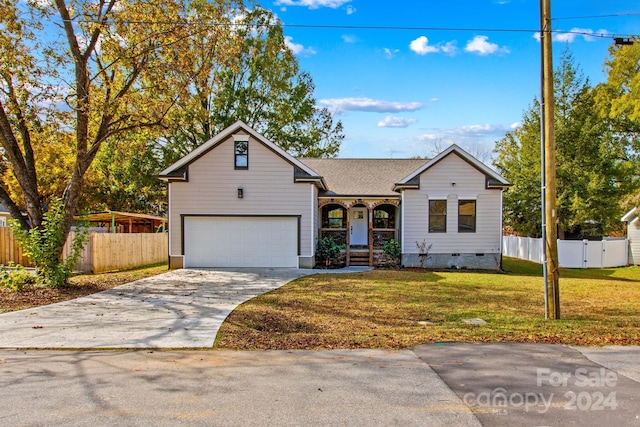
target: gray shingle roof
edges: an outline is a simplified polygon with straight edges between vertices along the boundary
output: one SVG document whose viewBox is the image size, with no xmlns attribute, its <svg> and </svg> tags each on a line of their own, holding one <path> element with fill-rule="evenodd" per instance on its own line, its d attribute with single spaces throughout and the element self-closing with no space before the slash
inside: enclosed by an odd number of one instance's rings
<svg viewBox="0 0 640 427">
<path fill-rule="evenodd" d="M 299 160 L 324 178 L 328 187 L 328 194 L 356 196 L 395 196 L 399 194 L 393 191 L 394 184 L 398 182 L 428 162 L 428 159 L 350 159 L 334 158 L 330 159 L 322 158 L 300 158 Z"/>
</svg>

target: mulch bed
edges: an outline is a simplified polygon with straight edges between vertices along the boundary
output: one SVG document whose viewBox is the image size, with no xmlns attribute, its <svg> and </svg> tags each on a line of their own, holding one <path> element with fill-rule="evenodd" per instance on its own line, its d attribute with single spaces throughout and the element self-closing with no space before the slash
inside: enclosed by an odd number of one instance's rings
<svg viewBox="0 0 640 427">
<path fill-rule="evenodd" d="M 78 298 L 113 288 L 129 282 L 162 273 L 167 271 L 166 265 L 129 271 L 91 275 L 81 275 L 70 278 L 68 286 L 55 289 L 42 286 L 29 286 L 18 292 L 14 292 L 5 288 L 0 288 L 0 313 L 13 311 L 46 305 Z"/>
</svg>

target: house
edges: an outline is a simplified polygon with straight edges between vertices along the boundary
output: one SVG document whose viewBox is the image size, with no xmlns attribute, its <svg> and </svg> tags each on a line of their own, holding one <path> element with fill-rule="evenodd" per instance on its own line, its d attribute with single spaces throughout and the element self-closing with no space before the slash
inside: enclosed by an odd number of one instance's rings
<svg viewBox="0 0 640 427">
<path fill-rule="evenodd" d="M 123 233 L 149 233 L 164 232 L 166 229 L 167 218 L 145 214 L 114 211 L 109 210 L 103 212 L 89 213 L 86 217 L 91 229 L 100 232 Z"/>
<path fill-rule="evenodd" d="M 621 218 L 621 222 L 627 222 L 627 238 L 629 242 L 629 255 L 628 260 L 630 264 L 636 265 L 640 265 L 640 226 L 637 208 L 634 207 Z"/>
<path fill-rule="evenodd" d="M 0 227 L 4 227 L 8 226 L 8 222 L 11 218 L 11 214 L 9 213 L 7 208 L 3 205 L 5 204 L 0 203 Z"/>
<path fill-rule="evenodd" d="M 316 239 L 331 235 L 336 242 L 346 244 L 347 263 L 373 265 L 380 259 L 383 244 L 391 238 L 401 243 L 403 265 L 451 268 L 498 269 L 501 257 L 502 211 L 502 193 L 510 184 L 498 174 L 457 146 L 452 145 L 431 160 L 409 159 L 317 159 L 295 158 L 242 122 L 237 122 L 161 172 L 158 177 L 168 182 L 169 258 L 170 268 L 209 267 L 314 267 Z M 420 247 L 421 242 L 429 249 L 428 257 Z"/>
</svg>

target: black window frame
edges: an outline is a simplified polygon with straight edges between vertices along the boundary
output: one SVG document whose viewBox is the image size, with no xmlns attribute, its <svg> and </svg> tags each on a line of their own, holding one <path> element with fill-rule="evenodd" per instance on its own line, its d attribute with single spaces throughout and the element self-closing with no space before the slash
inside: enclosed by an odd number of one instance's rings
<svg viewBox="0 0 640 427">
<path fill-rule="evenodd" d="M 447 199 L 433 199 L 429 201 L 429 208 L 428 229 L 429 233 L 447 233 Z M 438 213 L 434 212 L 436 206 L 444 203 L 444 208 L 443 213 Z M 439 219 L 442 224 L 435 224 L 435 219 Z"/>
<path fill-rule="evenodd" d="M 234 168 L 237 170 L 247 170 L 249 167 L 249 141 L 234 141 Z M 245 159 L 244 165 L 239 165 L 239 159 Z M 240 150 L 244 145 L 244 151 Z"/>
<path fill-rule="evenodd" d="M 373 212 L 373 223 L 372 225 L 374 229 L 394 229 L 396 220 L 395 216 L 395 212 L 396 208 L 392 205 L 384 204 L 376 207 Z M 386 214 L 386 218 L 385 216 L 381 214 Z"/>
<path fill-rule="evenodd" d="M 329 229 L 346 229 L 347 217 L 347 210 L 344 206 L 337 204 L 329 204 L 322 207 L 321 214 L 321 220 L 322 228 Z M 329 213 L 340 210 L 342 214 L 340 218 L 331 216 Z M 339 224 L 342 226 L 337 227 L 332 225 L 338 222 L 338 221 L 331 221 L 334 220 L 339 220 Z"/>
<path fill-rule="evenodd" d="M 477 201 L 473 199 L 462 199 L 458 201 L 458 233 L 475 233 L 477 229 Z M 473 214 L 462 214 L 461 209 L 463 204 L 473 204 Z M 464 221 L 463 218 L 472 218 L 472 224 L 470 223 L 471 221 Z M 463 225 L 469 226 L 463 229 Z"/>
</svg>

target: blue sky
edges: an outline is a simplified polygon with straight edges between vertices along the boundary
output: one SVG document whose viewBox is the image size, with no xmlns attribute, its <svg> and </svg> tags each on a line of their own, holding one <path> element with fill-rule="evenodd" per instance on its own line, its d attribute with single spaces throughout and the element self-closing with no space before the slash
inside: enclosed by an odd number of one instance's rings
<svg viewBox="0 0 640 427">
<path fill-rule="evenodd" d="M 346 136 L 339 156 L 353 158 L 432 156 L 436 147 L 456 143 L 474 153 L 486 153 L 492 151 L 495 142 L 520 121 L 522 113 L 539 93 L 540 45 L 534 34 L 539 27 L 539 0 L 490 0 L 456 1 L 408 0 L 263 0 L 260 5 L 276 13 L 285 26 L 285 35 L 303 70 L 310 72 L 316 86 L 315 96 L 321 106 L 330 107 L 344 124 Z M 553 46 L 555 59 L 568 45 L 578 64 L 593 84 L 603 81 L 606 77 L 603 68 L 613 36 L 640 35 L 640 0 L 552 0 L 553 30 L 583 34 L 555 33 Z M 330 26 L 377 26 L 418 28 L 409 30 L 347 28 L 304 28 L 295 25 Z"/>
</svg>

